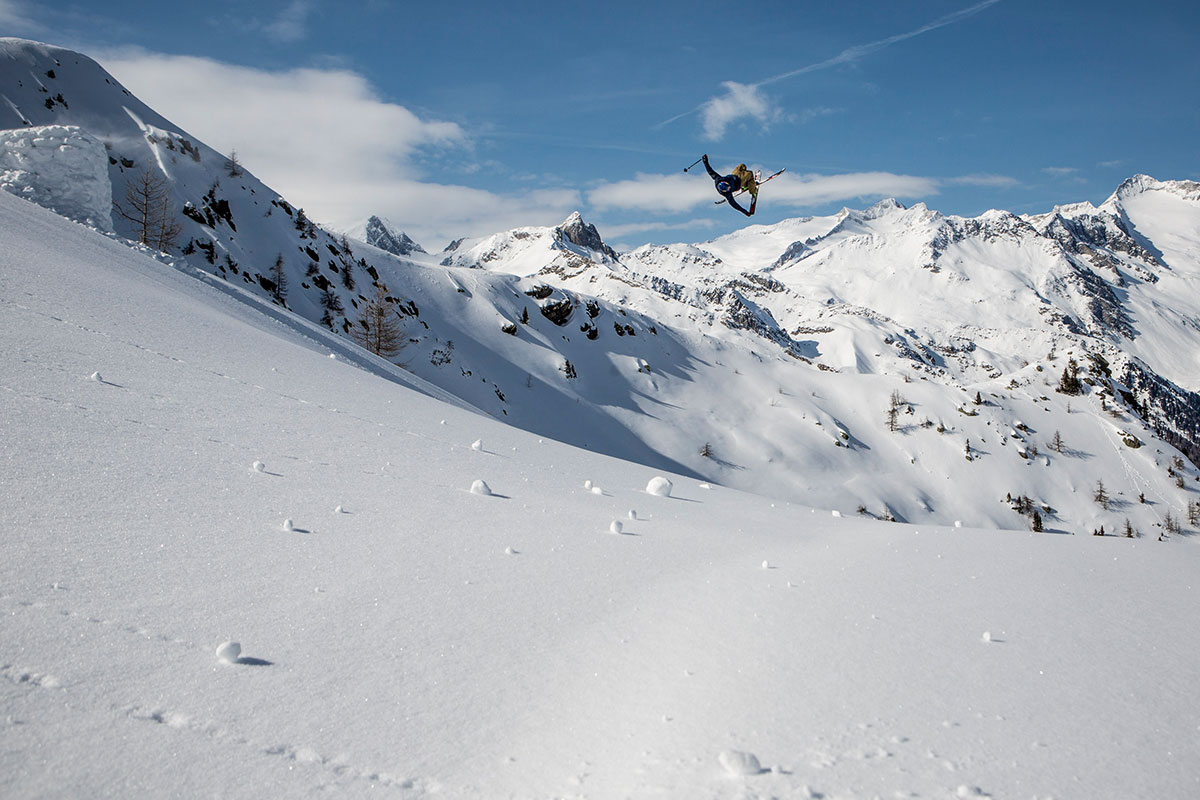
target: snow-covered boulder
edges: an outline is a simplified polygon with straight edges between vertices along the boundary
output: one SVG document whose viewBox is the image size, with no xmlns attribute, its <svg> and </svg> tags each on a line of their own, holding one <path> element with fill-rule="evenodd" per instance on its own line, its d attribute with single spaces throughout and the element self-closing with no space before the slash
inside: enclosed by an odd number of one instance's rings
<svg viewBox="0 0 1200 800">
<path fill-rule="evenodd" d="M 108 232 L 112 232 L 112 188 L 108 172 L 108 158 L 103 142 L 77 127 L 56 125 L 0 131 L 0 188 L 56 212 L 63 216 Z"/>
</svg>

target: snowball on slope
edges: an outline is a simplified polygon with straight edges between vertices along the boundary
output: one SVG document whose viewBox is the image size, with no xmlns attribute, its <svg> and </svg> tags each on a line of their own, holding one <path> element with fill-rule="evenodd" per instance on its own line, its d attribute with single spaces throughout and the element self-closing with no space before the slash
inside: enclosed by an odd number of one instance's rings
<svg viewBox="0 0 1200 800">
<path fill-rule="evenodd" d="M 108 173 L 108 157 L 103 142 L 74 126 L 45 126 L 0 131 L 0 188 L 56 212 L 63 216 L 108 232 L 112 232 L 112 188 Z"/>
<path fill-rule="evenodd" d="M 730 750 L 726 750 L 719 754 L 719 761 L 729 775 L 734 777 L 756 775 L 760 774 L 764 771 L 757 757 L 752 753 Z"/>
<path fill-rule="evenodd" d="M 649 481 L 646 487 L 646 492 L 655 496 L 670 497 L 673 486 L 672 481 L 660 476 L 656 476 Z"/>
<path fill-rule="evenodd" d="M 241 644 L 235 641 L 229 641 L 221 643 L 216 650 L 215 655 L 221 662 L 231 664 L 236 663 L 240 657 L 241 651 Z"/>
</svg>

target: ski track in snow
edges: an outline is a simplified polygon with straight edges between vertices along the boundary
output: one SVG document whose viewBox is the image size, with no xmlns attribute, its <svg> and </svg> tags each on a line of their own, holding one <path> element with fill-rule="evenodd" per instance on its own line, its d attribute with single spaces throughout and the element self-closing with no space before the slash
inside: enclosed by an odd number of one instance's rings
<svg viewBox="0 0 1200 800">
<path fill-rule="evenodd" d="M 1100 412 L 1093 405 L 1091 413 L 1095 422 L 1105 439 L 1109 442 L 1118 458 L 1131 485 L 1146 487 L 1158 501 L 1158 504 L 1170 508 L 1170 501 L 1157 490 L 1154 483 L 1146 478 L 1127 458 L 1125 454 L 1125 446 L 1116 435 L 1112 425 L 1108 424 Z M 1154 513 L 1161 523 L 1161 517 L 1155 509 Z"/>
</svg>

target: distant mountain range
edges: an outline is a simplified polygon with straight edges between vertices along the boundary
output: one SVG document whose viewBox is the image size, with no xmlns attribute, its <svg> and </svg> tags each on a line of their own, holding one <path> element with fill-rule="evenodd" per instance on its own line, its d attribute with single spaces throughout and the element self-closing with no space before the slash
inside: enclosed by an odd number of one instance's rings
<svg viewBox="0 0 1200 800">
<path fill-rule="evenodd" d="M 1197 497 L 1200 448 L 1200 184 L 1133 176 L 1098 207 L 1084 202 L 1033 216 L 994 211 L 969 219 L 888 200 L 863 210 L 751 226 L 708 242 L 645 247 L 619 254 L 577 212 L 555 227 L 528 227 L 454 242 L 439 254 L 428 254 L 394 225 L 376 216 L 345 234 L 326 230 L 240 165 L 153 112 L 86 56 L 49 45 L 0 38 L 0 186 L 88 225 L 220 278 L 245 293 L 350 337 L 373 302 L 383 302 L 404 335 L 397 361 L 414 374 L 494 418 L 579 446 L 774 497 L 890 519 L 1027 529 L 1036 510 L 1048 530 L 1083 533 L 1124 526 L 1157 537 L 1169 520 L 1185 520 Z M 148 181 L 160 186 L 174 235 L 156 240 L 135 210 Z M 1099 483 L 1112 502 L 1095 500 Z"/>
</svg>

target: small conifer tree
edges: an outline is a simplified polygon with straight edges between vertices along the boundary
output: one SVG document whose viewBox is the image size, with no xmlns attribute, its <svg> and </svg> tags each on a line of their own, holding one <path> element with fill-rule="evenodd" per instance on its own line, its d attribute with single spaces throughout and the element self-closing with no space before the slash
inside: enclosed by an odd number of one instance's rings
<svg viewBox="0 0 1200 800">
<path fill-rule="evenodd" d="M 281 252 L 270 269 L 271 279 L 275 287 L 271 291 L 272 299 L 276 302 L 282 305 L 286 305 L 287 286 L 288 285 L 285 269 L 284 259 Z"/>
<path fill-rule="evenodd" d="M 1082 394 L 1082 383 L 1079 379 L 1078 374 L 1079 367 L 1077 362 L 1072 357 L 1068 362 L 1067 366 L 1064 370 L 1057 389 L 1059 393 L 1073 396 Z"/>
<path fill-rule="evenodd" d="M 886 417 L 889 431 L 895 432 L 898 428 L 898 418 L 900 410 L 904 406 L 904 401 L 898 390 L 893 390 L 890 396 L 888 409 Z"/>
<path fill-rule="evenodd" d="M 167 179 L 156 170 L 144 167 L 127 185 L 124 203 L 114 202 L 113 206 L 118 216 L 132 223 L 135 235 L 141 243 L 164 252 L 174 245 L 183 228 L 176 216 L 171 202 L 170 185 Z"/>
<path fill-rule="evenodd" d="M 225 167 L 227 174 L 231 177 L 239 177 L 243 175 L 244 171 L 241 166 L 237 155 L 236 150 L 231 150 L 230 155 L 226 158 Z"/>
<path fill-rule="evenodd" d="M 356 323 L 350 327 L 350 334 L 354 341 L 376 355 L 386 358 L 393 358 L 402 350 L 404 341 L 402 331 L 397 317 L 386 300 L 386 286 L 382 285 L 377 288 L 374 298 L 368 301 Z"/>
</svg>

